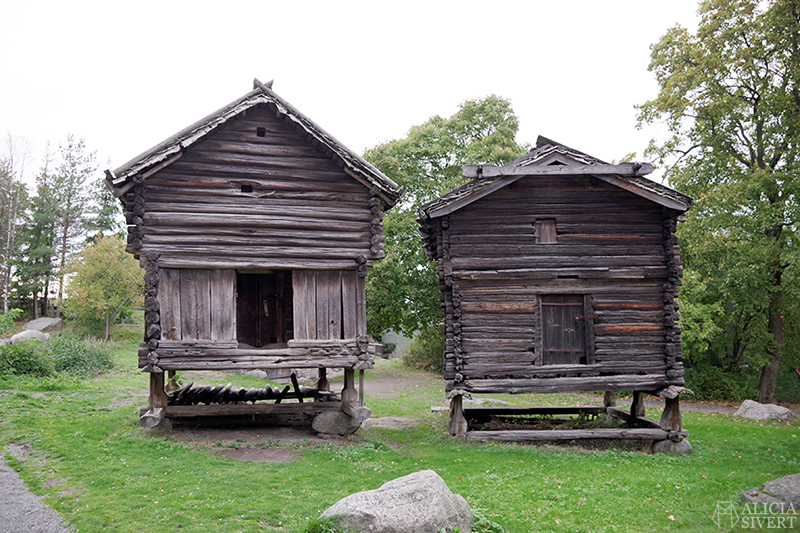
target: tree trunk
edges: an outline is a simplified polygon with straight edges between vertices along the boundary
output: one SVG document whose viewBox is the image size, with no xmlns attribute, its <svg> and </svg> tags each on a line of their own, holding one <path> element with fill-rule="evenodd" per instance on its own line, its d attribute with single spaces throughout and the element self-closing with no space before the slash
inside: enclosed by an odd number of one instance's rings
<svg viewBox="0 0 800 533">
<path fill-rule="evenodd" d="M 778 267 L 775 273 L 774 282 L 774 292 L 770 298 L 768 324 L 769 329 L 772 336 L 772 344 L 769 348 L 770 361 L 762 369 L 760 377 L 758 399 L 758 403 L 773 403 L 782 354 L 783 329 L 784 325 L 782 310 L 782 268 Z"/>
</svg>

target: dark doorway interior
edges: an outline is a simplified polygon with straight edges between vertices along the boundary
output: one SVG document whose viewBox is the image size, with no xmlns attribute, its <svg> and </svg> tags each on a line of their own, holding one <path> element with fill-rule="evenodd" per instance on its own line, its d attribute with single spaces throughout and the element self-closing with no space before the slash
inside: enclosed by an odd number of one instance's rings
<svg viewBox="0 0 800 533">
<path fill-rule="evenodd" d="M 237 278 L 237 342 L 254 347 L 261 347 L 271 344 L 282 344 L 293 338 L 292 303 L 292 276 L 290 271 L 279 271 L 267 274 L 254 274 L 238 273 Z"/>
</svg>

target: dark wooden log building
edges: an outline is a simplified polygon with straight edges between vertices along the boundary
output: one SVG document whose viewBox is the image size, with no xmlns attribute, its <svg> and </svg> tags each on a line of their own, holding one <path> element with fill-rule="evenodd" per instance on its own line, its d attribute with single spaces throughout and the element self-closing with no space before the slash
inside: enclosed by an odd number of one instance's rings
<svg viewBox="0 0 800 533">
<path fill-rule="evenodd" d="M 535 150 L 505 166 L 473 165 L 463 168 L 471 181 L 421 208 L 420 224 L 428 258 L 438 262 L 442 304 L 445 311 L 445 375 L 447 392 L 502 393 L 534 393 L 631 390 L 657 392 L 684 385 L 677 297 L 682 273 L 676 231 L 678 220 L 693 202 L 689 197 L 641 176 L 653 170 L 650 165 L 633 163 L 611 165 L 540 136 Z"/>
<path fill-rule="evenodd" d="M 397 203 L 402 193 L 390 179 L 340 143 L 272 91 L 271 85 L 255 81 L 252 91 L 107 174 L 107 184 L 123 204 L 128 226 L 128 251 L 137 257 L 145 271 L 146 336 L 139 352 L 139 367 L 151 374 L 150 417 L 216 415 L 298 410 L 294 403 L 168 406 L 163 373 L 181 370 L 222 370 L 288 368 L 320 368 L 320 390 L 326 390 L 325 368 L 345 368 L 345 386 L 339 408 L 355 399 L 354 371 L 372 367 L 374 352 L 366 338 L 365 276 L 375 261 L 383 258 L 383 212 Z"/>
</svg>

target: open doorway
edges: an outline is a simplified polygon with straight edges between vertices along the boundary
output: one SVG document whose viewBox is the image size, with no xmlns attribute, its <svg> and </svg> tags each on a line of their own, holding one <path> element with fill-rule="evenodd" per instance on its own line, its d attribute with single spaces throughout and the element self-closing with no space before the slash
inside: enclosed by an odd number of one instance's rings
<svg viewBox="0 0 800 533">
<path fill-rule="evenodd" d="M 257 348 L 272 344 L 284 344 L 293 338 L 293 319 L 292 276 L 291 271 L 277 271 L 270 273 L 237 273 L 237 341 L 241 344 Z"/>
</svg>

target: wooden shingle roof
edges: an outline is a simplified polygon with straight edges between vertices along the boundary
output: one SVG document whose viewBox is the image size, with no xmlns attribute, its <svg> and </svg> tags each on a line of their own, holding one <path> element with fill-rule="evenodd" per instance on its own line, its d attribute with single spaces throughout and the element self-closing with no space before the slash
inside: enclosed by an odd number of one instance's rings
<svg viewBox="0 0 800 533">
<path fill-rule="evenodd" d="M 661 184 L 643 177 L 652 171 L 652 165 L 645 163 L 626 163 L 611 165 L 589 155 L 540 136 L 534 149 L 524 156 L 503 166 L 487 165 L 468 165 L 462 168 L 464 176 L 472 178 L 468 183 L 420 207 L 420 216 L 422 221 L 447 215 L 526 176 L 543 177 L 565 175 L 590 175 L 645 198 L 672 210 L 684 212 L 692 205 L 692 198 Z"/>
<path fill-rule="evenodd" d="M 318 125 L 274 92 L 271 88 L 272 82 L 266 84 L 254 79 L 254 89 L 240 98 L 191 125 L 112 171 L 106 169 L 106 183 L 116 196 L 122 196 L 137 180 L 143 180 L 179 159 L 185 150 L 215 130 L 253 107 L 266 104 L 279 117 L 291 124 L 315 146 L 352 177 L 377 193 L 390 206 L 396 205 L 404 192 L 394 182 L 371 164 L 342 144 Z"/>
</svg>

